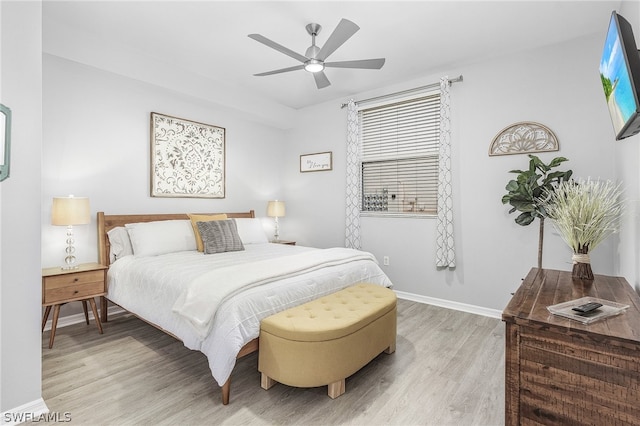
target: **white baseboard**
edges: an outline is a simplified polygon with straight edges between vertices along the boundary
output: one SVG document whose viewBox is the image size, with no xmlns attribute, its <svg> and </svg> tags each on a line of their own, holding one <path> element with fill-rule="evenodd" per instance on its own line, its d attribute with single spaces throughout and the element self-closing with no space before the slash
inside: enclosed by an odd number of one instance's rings
<svg viewBox="0 0 640 426">
<path fill-rule="evenodd" d="M 58 318 L 57 328 L 61 328 L 75 324 L 85 322 L 85 317 L 83 312 L 79 313 Z M 108 309 L 108 314 L 109 316 L 126 312 L 125 310 L 117 306 L 110 306 Z M 52 319 L 49 319 L 45 326 L 44 331 L 51 330 Z M 90 321 L 94 319 L 93 313 L 91 309 L 88 310 L 89 319 Z"/>
<path fill-rule="evenodd" d="M 465 312 L 484 316 L 498 319 L 502 319 L 502 311 L 497 310 L 474 305 L 457 302 L 425 296 L 399 291 L 395 291 L 399 298 L 417 302 Z"/>
<path fill-rule="evenodd" d="M 502 311 L 497 310 L 474 305 L 457 302 L 409 293 L 400 291 L 394 291 L 399 298 L 417 302 L 465 312 L 489 317 L 499 319 L 502 317 Z M 57 326 L 59 328 L 83 322 L 85 322 L 84 313 L 80 313 L 59 318 Z M 125 313 L 125 310 L 117 306 L 110 306 L 108 309 L 108 316 Z M 51 329 L 52 320 L 50 318 L 45 325 L 45 331 Z M 93 321 L 93 313 L 89 309 L 89 319 Z"/>
<path fill-rule="evenodd" d="M 49 420 L 49 410 L 46 404 L 42 398 L 36 400 L 1 413 L 0 425 L 16 425 L 28 422 L 37 422 L 41 420 L 45 421 Z M 55 413 L 54 414 L 58 415 L 55 419 L 57 420 L 61 420 L 64 418 Z M 50 420 L 54 420 L 53 415 Z"/>
</svg>

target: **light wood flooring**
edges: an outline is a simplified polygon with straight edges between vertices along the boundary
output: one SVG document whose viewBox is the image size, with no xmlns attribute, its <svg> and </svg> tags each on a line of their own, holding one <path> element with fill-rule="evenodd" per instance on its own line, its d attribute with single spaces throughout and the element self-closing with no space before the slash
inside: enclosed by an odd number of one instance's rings
<svg viewBox="0 0 640 426">
<path fill-rule="evenodd" d="M 230 405 L 222 406 L 220 389 L 212 378 L 204 355 L 186 348 L 178 341 L 130 315 L 117 316 L 104 325 L 104 335 L 98 334 L 94 324 L 80 324 L 58 329 L 53 349 L 48 349 L 49 332 L 43 333 L 43 397 L 51 412 L 70 413 L 72 425 L 404 425 L 504 425 L 504 324 L 499 320 L 399 299 L 397 348 L 393 355 L 382 354 L 346 381 L 346 393 L 334 400 L 327 397 L 327 387 L 303 389 L 278 384 L 266 392 L 261 388 L 256 353 L 239 360 L 232 376 Z"/>
</svg>

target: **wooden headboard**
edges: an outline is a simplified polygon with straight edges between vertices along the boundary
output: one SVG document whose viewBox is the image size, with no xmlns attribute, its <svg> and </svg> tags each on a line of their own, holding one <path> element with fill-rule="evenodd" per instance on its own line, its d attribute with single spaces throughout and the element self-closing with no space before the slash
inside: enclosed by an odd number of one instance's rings
<svg viewBox="0 0 640 426">
<path fill-rule="evenodd" d="M 159 221 L 166 220 L 171 220 L 190 219 L 186 213 L 180 214 L 147 214 L 125 215 L 107 215 L 102 212 L 97 212 L 98 236 L 98 247 L 99 261 L 102 265 L 109 266 L 110 262 L 110 245 L 107 232 L 112 229 L 130 223 Z M 228 218 L 255 218 L 255 213 L 253 209 L 247 212 L 227 213 Z M 199 214 L 219 214 L 217 213 L 196 213 Z"/>
</svg>

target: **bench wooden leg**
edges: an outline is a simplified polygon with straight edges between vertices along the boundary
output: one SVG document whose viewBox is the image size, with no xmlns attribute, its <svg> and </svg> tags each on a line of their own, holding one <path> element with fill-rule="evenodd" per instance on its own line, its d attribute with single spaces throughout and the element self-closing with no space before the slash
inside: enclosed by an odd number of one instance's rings
<svg viewBox="0 0 640 426">
<path fill-rule="evenodd" d="M 266 390 L 267 390 L 274 386 L 277 382 L 273 379 L 268 376 L 264 373 L 261 373 L 261 387 Z"/>
<path fill-rule="evenodd" d="M 345 391 L 345 379 L 332 383 L 328 384 L 328 396 L 334 399 L 346 392 Z"/>
<path fill-rule="evenodd" d="M 396 348 L 396 341 L 394 340 L 392 344 L 386 349 L 383 351 L 387 354 L 391 354 L 395 352 Z"/>
</svg>

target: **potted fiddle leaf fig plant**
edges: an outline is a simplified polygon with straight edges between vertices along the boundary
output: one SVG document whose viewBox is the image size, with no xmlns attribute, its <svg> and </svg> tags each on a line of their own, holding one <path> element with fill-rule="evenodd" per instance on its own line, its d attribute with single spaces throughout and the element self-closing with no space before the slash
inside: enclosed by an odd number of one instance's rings
<svg viewBox="0 0 640 426">
<path fill-rule="evenodd" d="M 535 155 L 529 154 L 529 168 L 525 170 L 512 170 L 508 173 L 517 173 L 516 178 L 509 181 L 505 188 L 508 192 L 502 198 L 502 204 L 508 204 L 512 207 L 509 213 L 519 211 L 520 213 L 515 219 L 516 223 L 522 226 L 526 226 L 530 224 L 537 218 L 539 222 L 538 268 L 542 270 L 542 259 L 544 232 L 544 222 L 547 215 L 545 208 L 545 200 L 549 198 L 559 184 L 569 180 L 572 174 L 572 170 L 562 171 L 551 171 L 569 159 L 562 157 L 556 157 L 547 165 Z"/>
</svg>

